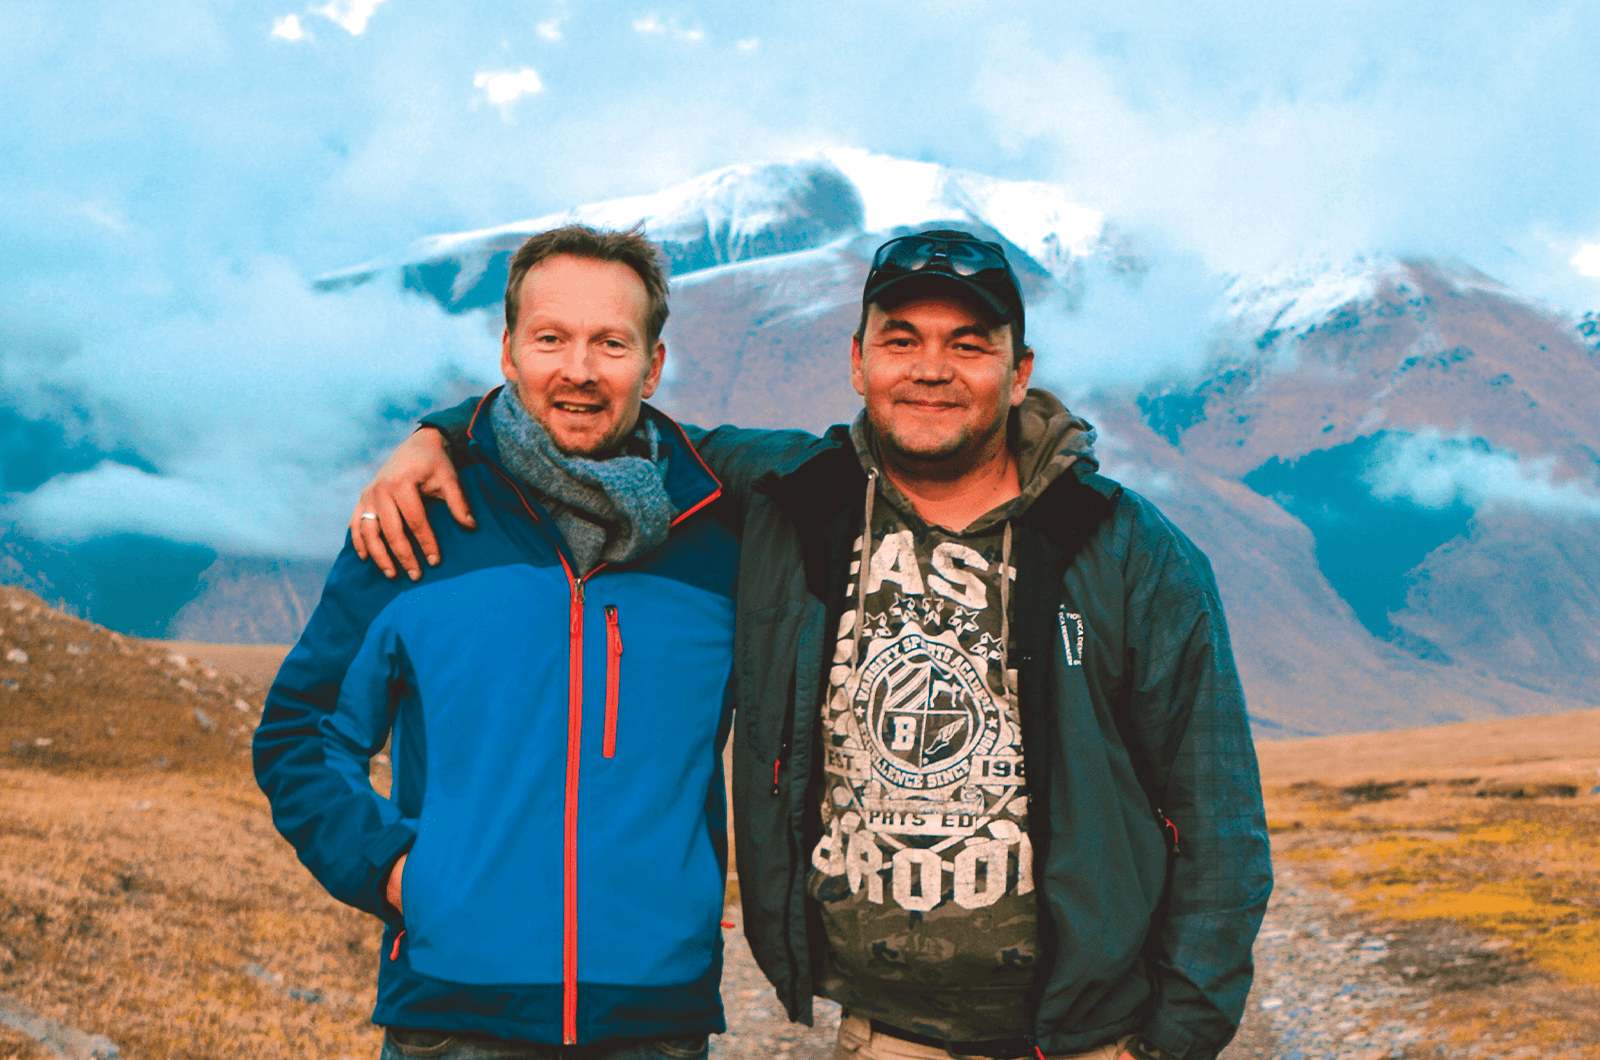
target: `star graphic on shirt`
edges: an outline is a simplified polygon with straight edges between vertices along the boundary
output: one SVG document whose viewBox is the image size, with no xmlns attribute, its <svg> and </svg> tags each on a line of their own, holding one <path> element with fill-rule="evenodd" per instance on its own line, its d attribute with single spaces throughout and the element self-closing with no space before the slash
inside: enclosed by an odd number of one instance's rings
<svg viewBox="0 0 1600 1060">
<path fill-rule="evenodd" d="M 972 619 L 976 613 L 963 606 L 958 605 L 954 609 L 948 624 L 962 636 L 977 631 L 980 627 Z"/>
<path fill-rule="evenodd" d="M 924 627 L 936 626 L 942 623 L 944 606 L 942 600 L 930 595 L 922 598 L 920 606 Z"/>
</svg>

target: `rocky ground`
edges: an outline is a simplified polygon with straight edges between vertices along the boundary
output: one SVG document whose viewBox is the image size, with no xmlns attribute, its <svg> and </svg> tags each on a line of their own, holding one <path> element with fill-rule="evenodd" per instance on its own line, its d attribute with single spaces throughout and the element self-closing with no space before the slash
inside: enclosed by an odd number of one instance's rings
<svg viewBox="0 0 1600 1060">
<path fill-rule="evenodd" d="M 1496 1032 L 1491 1021 L 1464 1038 L 1456 1025 L 1442 1026 L 1431 1019 L 1449 996 L 1526 978 L 1529 974 L 1496 943 L 1442 924 L 1375 933 L 1350 913 L 1346 901 L 1299 870 L 1280 867 L 1274 896 L 1256 947 L 1257 976 L 1240 1032 L 1220 1060 L 1379 1060 L 1389 1058 L 1555 1057 L 1577 1055 L 1558 1045 L 1526 1044 Z M 729 930 L 724 988 L 730 1032 L 713 1040 L 712 1055 L 720 1060 L 830 1060 L 838 1023 L 838 1006 L 820 1001 L 815 1029 L 787 1023 L 768 983 L 755 966 L 740 930 Z"/>
</svg>

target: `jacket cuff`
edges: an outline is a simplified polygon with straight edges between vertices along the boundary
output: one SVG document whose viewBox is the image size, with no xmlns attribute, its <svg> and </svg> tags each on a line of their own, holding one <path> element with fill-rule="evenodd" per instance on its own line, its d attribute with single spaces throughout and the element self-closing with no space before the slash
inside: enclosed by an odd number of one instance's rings
<svg viewBox="0 0 1600 1060">
<path fill-rule="evenodd" d="M 483 398 L 471 397 L 451 408 L 431 412 L 419 421 L 419 427 L 428 427 L 440 432 L 445 442 L 447 451 L 453 462 L 465 459 L 470 441 L 469 431 L 472 420 Z"/>
<path fill-rule="evenodd" d="M 368 840 L 362 852 L 368 864 L 366 896 L 369 902 L 368 908 L 383 919 L 398 926 L 402 923 L 401 914 L 386 902 L 385 891 L 388 877 L 398 859 L 412 847 L 417 835 L 412 826 L 402 821 L 388 826 Z"/>
</svg>

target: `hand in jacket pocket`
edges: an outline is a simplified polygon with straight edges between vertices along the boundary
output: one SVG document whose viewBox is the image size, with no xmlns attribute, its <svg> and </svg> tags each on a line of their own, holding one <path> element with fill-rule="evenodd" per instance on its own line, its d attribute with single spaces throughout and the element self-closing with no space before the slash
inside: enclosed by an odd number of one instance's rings
<svg viewBox="0 0 1600 1060">
<path fill-rule="evenodd" d="M 402 876 L 406 860 L 408 855 L 402 854 L 391 870 L 385 888 L 385 900 L 403 914 L 402 895 Z"/>
</svg>

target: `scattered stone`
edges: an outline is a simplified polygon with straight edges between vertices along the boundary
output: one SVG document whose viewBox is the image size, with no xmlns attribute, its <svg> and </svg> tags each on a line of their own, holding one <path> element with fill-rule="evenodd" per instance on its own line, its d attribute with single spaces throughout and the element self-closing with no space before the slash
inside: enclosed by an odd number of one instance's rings
<svg viewBox="0 0 1600 1060">
<path fill-rule="evenodd" d="M 217 730 L 217 722 L 213 719 L 203 710 L 199 708 L 195 708 L 194 713 L 196 720 L 204 731 L 211 732 Z"/>
<path fill-rule="evenodd" d="M 180 689 L 193 693 L 198 693 L 199 689 L 196 683 L 186 678 L 181 678 L 176 682 Z"/>
<path fill-rule="evenodd" d="M 20 665 L 26 665 L 29 661 L 29 657 L 27 653 L 20 648 L 14 648 L 7 651 L 5 657 L 8 662 Z"/>
<path fill-rule="evenodd" d="M 109 1060 L 121 1056 L 118 1047 L 104 1036 L 88 1034 L 35 1012 L 9 996 L 0 994 L 0 1023 L 13 1028 L 43 1045 L 50 1053 L 65 1060 Z"/>
<path fill-rule="evenodd" d="M 54 742 L 53 738 L 43 737 L 38 737 L 33 742 L 35 747 L 44 748 L 51 746 Z"/>
<path fill-rule="evenodd" d="M 75 643 L 69 643 L 66 648 L 67 653 L 76 656 L 88 655 L 91 650 L 91 646 L 87 644 Z"/>
<path fill-rule="evenodd" d="M 171 653 L 166 656 L 166 661 L 178 667 L 186 669 L 189 665 L 189 661 L 187 657 L 181 654 L 175 653 Z"/>
<path fill-rule="evenodd" d="M 252 710 L 251 704 L 241 698 L 236 698 L 233 703 L 234 708 L 240 712 L 247 713 Z"/>
</svg>

